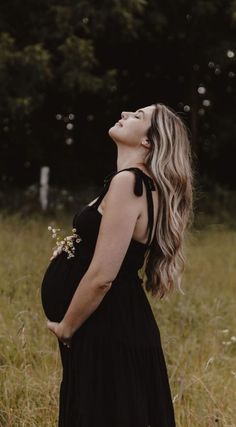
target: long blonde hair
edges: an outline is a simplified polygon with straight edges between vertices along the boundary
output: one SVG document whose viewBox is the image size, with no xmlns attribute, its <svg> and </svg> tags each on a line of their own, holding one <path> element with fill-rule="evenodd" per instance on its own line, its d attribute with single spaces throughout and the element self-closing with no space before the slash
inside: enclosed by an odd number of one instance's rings
<svg viewBox="0 0 236 427">
<path fill-rule="evenodd" d="M 169 107 L 161 103 L 157 103 L 153 112 L 151 120 L 151 125 L 147 132 L 147 136 L 152 145 L 146 160 L 146 164 L 149 171 L 157 185 L 158 193 L 158 210 L 156 230 L 152 246 L 145 260 L 145 272 L 146 276 L 145 287 L 148 292 L 153 296 L 158 295 L 162 297 L 177 287 L 181 291 L 182 274 L 185 268 L 184 243 L 184 239 L 188 226 L 192 225 L 193 221 L 193 172 L 191 148 L 188 133 L 188 129 L 180 117 Z"/>
</svg>

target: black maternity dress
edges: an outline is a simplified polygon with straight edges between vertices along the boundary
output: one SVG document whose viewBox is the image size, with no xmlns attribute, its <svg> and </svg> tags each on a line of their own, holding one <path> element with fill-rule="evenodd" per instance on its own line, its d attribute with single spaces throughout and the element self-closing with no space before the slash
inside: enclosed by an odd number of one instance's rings
<svg viewBox="0 0 236 427">
<path fill-rule="evenodd" d="M 137 271 L 143 266 L 145 252 L 150 248 L 153 224 L 153 203 L 151 191 L 155 191 L 155 186 L 151 178 L 138 168 L 127 168 L 121 170 L 132 170 L 136 177 L 134 191 L 137 196 L 142 196 L 144 182 L 146 191 L 149 220 L 149 237 L 146 245 L 132 238 L 120 269 L 111 287 L 96 310 L 92 313 L 73 335 L 70 348 L 65 347 L 58 339 L 63 372 L 60 388 L 58 427 L 175 427 L 174 412 L 165 361 L 161 344 L 160 332 Z M 69 258 L 64 250 L 51 261 L 44 275 L 41 290 L 42 305 L 48 319 L 58 322 L 62 320 L 76 289 L 89 266 L 93 256 L 102 215 L 97 209 L 108 189 L 112 177 L 121 171 L 115 171 L 104 179 L 104 187 L 97 200 L 91 205 L 87 205 L 73 217 L 73 225 L 82 240 L 75 244 L 75 257 Z"/>
</svg>

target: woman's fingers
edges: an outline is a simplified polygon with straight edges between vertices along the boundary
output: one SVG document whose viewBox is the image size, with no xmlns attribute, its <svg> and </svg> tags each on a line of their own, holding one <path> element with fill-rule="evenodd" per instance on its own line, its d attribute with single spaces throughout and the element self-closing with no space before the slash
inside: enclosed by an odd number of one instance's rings
<svg viewBox="0 0 236 427">
<path fill-rule="evenodd" d="M 60 248 L 56 248 L 58 249 L 54 250 L 52 257 L 49 259 L 52 260 L 53 259 L 62 252 L 62 249 Z"/>
<path fill-rule="evenodd" d="M 67 348 L 70 348 L 71 338 L 66 335 L 64 329 L 63 330 L 63 325 L 60 321 L 60 323 L 47 320 L 47 325 L 50 331 L 54 333 L 59 340 L 63 343 L 63 345 L 67 346 Z"/>
</svg>

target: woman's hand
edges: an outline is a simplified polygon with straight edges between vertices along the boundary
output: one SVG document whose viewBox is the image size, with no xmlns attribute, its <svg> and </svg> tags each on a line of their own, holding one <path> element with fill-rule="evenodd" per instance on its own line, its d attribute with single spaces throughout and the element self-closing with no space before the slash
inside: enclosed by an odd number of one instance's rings
<svg viewBox="0 0 236 427">
<path fill-rule="evenodd" d="M 50 257 L 50 261 L 53 259 L 62 252 L 62 249 L 63 248 L 59 247 L 55 249 L 51 258 Z"/>
<path fill-rule="evenodd" d="M 65 326 L 62 320 L 60 323 L 56 322 L 53 322 L 49 320 L 47 320 L 47 325 L 50 331 L 54 333 L 59 340 L 68 348 L 72 347 L 71 346 L 71 341 L 72 335 L 67 331 L 66 330 Z"/>
</svg>

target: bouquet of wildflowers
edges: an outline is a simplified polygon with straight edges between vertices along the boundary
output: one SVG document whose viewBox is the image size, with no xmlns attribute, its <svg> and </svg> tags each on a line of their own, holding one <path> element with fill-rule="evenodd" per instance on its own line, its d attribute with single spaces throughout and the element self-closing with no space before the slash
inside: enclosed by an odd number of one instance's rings
<svg viewBox="0 0 236 427">
<path fill-rule="evenodd" d="M 74 257 L 75 255 L 74 256 L 75 251 L 74 242 L 78 243 L 83 240 L 82 239 L 76 232 L 77 231 L 74 227 L 72 230 L 72 235 L 64 237 L 61 240 L 57 233 L 61 231 L 61 229 L 48 226 L 48 230 L 52 232 L 52 238 L 56 238 L 56 247 L 53 248 L 53 254 L 51 258 L 49 259 L 51 260 L 63 251 L 67 252 L 67 259 Z"/>
</svg>

